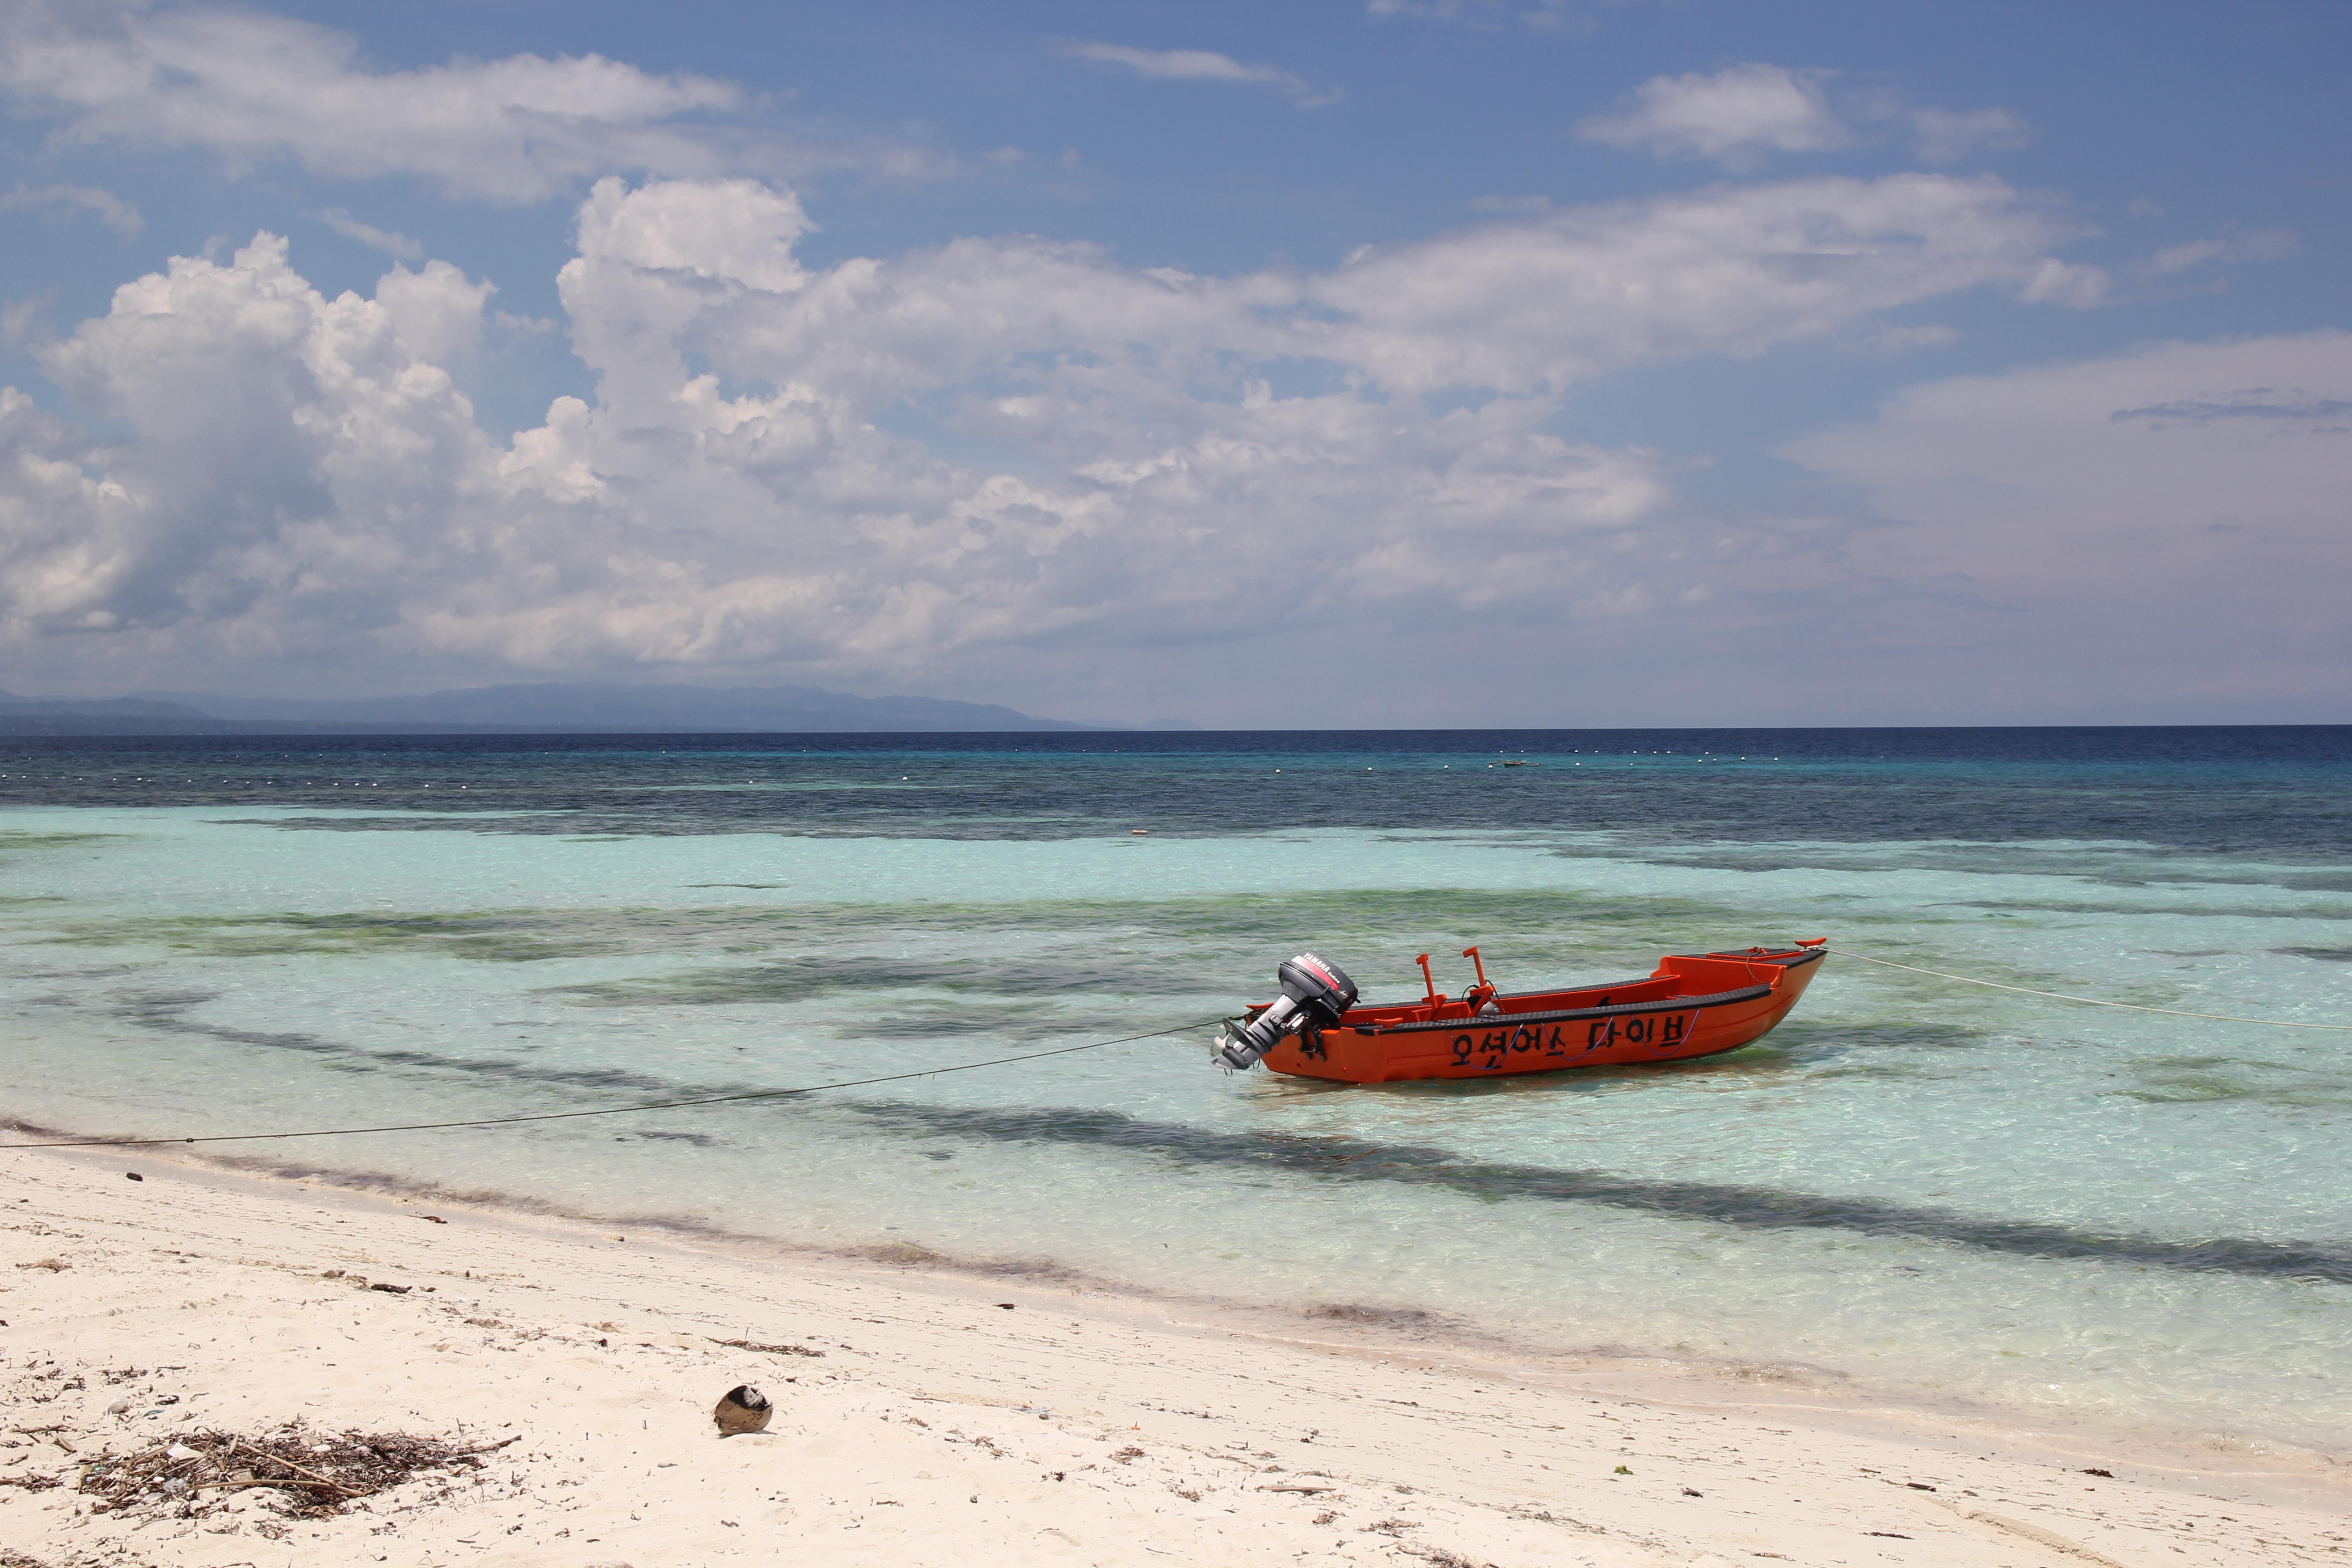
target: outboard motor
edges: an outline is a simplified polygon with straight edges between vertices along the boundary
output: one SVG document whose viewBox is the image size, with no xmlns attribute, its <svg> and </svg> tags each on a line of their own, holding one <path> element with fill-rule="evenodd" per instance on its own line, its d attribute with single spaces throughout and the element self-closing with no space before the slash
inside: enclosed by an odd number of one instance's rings
<svg viewBox="0 0 2352 1568">
<path fill-rule="evenodd" d="M 1255 1066 L 1286 1033 L 1309 1033 L 1338 1025 L 1344 1012 L 1357 1001 L 1358 988 L 1344 972 L 1309 953 L 1301 953 L 1280 965 L 1276 973 L 1283 995 L 1247 1023 L 1227 1025 L 1214 1059 L 1230 1069 L 1245 1070 Z"/>
</svg>

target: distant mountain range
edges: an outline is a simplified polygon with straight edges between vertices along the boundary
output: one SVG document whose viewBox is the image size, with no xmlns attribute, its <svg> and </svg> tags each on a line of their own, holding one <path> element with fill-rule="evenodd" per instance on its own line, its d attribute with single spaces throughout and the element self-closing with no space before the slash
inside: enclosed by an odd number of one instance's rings
<svg viewBox="0 0 2352 1568">
<path fill-rule="evenodd" d="M 214 693 L 148 692 L 108 700 L 37 699 L 0 692 L 0 733 L 81 735 L 562 731 L 645 732 L 831 732 L 1076 731 L 1126 728 L 1032 717 L 1003 706 L 913 697 L 865 698 L 803 686 L 708 688 L 693 686 L 583 682 L 496 686 L 443 690 L 421 695 L 340 700 L 249 698 Z"/>
</svg>

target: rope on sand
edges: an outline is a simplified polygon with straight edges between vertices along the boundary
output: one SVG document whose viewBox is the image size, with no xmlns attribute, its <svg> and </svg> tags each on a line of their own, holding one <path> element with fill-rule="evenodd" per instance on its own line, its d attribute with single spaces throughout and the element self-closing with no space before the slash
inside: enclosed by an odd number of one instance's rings
<svg viewBox="0 0 2352 1568">
<path fill-rule="evenodd" d="M 1980 986 L 2092 1005 L 2216 1021 L 2229 1021 L 2269 1026 L 2352 1032 L 2352 1025 L 2286 1021 L 2142 1005 L 2017 986 L 1876 958 L 1844 950 L 1828 949 L 1839 956 Z"/>
<path fill-rule="evenodd" d="M 787 1089 L 647 1102 L 614 1107 L 436 1122 L 333 1128 L 289 1131 L 160 1138 L 89 1139 L 0 1144 L 0 1150 L 178 1145 L 501 1126 L 802 1096 L 834 1089 L 865 1087 L 1030 1061 L 1163 1037 L 1200 1028 L 1217 1020 L 1202 1020 L 1143 1034 L 1004 1058 L 866 1079 Z"/>
</svg>

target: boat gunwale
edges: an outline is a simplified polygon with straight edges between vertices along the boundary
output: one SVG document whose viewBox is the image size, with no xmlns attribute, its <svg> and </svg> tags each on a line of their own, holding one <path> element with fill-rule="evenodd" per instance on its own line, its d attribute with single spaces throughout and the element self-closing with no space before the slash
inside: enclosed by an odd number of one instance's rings
<svg viewBox="0 0 2352 1568">
<path fill-rule="evenodd" d="M 1412 1021 L 1390 1024 L 1349 1025 L 1345 1021 L 1326 1032 L 1349 1031 L 1369 1036 L 1412 1032 L 1465 1031 L 1617 1016 L 1638 1014 L 1679 1012 L 1751 1001 L 1773 994 L 1779 987 L 1767 983 L 1724 992 L 1582 1008 L 1475 1016 L 1452 1020 Z"/>
<path fill-rule="evenodd" d="M 1590 992 L 1610 993 L 1658 983 L 1663 977 L 1653 974 L 1614 983 L 1597 983 L 1523 992 L 1497 992 L 1491 999 L 1498 1003 L 1537 997 Z"/>
</svg>

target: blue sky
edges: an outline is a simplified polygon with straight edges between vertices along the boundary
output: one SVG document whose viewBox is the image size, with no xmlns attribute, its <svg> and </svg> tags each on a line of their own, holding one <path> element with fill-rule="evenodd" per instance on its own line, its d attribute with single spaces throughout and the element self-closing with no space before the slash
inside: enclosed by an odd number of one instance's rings
<svg viewBox="0 0 2352 1568">
<path fill-rule="evenodd" d="M 515 679 L 781 680 L 1002 701 L 1056 715 L 1266 724 L 2346 721 L 2345 616 L 2352 368 L 2343 280 L 2352 168 L 2342 85 L 2352 14 L 2331 5 L 1974 6 L 1363 0 L 1317 5 L 432 4 L 251 7 L 0 4 L 0 645 L 15 691 L 233 689 L 305 697 Z"/>
</svg>

